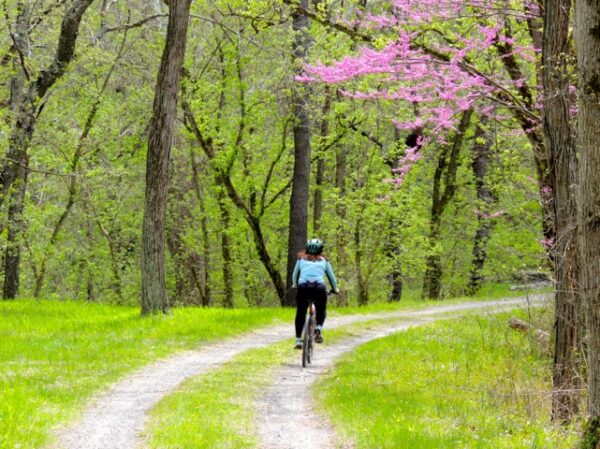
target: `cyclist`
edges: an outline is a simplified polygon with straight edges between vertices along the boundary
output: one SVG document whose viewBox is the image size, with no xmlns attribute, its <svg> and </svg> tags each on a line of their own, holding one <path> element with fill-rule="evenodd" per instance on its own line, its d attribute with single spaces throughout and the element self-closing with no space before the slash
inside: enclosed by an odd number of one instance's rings
<svg viewBox="0 0 600 449">
<path fill-rule="evenodd" d="M 317 327 L 315 340 L 318 344 L 323 342 L 322 332 L 326 314 L 327 293 L 324 279 L 326 275 L 334 293 L 338 293 L 336 279 L 330 262 L 323 254 L 323 242 L 315 238 L 307 241 L 305 250 L 298 254 L 298 259 L 295 266 L 292 277 L 293 288 L 297 288 L 297 308 L 295 320 L 296 341 L 295 348 L 300 350 L 302 346 L 301 334 L 310 298 L 315 302 Z"/>
</svg>

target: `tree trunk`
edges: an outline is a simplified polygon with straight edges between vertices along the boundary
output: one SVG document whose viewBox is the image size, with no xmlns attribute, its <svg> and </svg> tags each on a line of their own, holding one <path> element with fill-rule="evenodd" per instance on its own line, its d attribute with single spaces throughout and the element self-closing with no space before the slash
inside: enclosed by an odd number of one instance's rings
<svg viewBox="0 0 600 449">
<path fill-rule="evenodd" d="M 325 159 L 320 155 L 317 160 L 317 168 L 316 173 L 314 197 L 313 202 L 313 232 L 316 237 L 319 234 L 323 209 L 323 189 L 325 169 Z"/>
<path fill-rule="evenodd" d="M 15 191 L 11 196 L 8 214 L 8 233 L 5 260 L 5 274 L 3 292 L 4 299 L 14 299 L 18 295 L 20 276 L 20 259 L 22 235 L 25 230 L 25 222 L 23 218 L 23 213 L 28 174 L 27 165 L 18 167 L 16 180 L 13 185 Z"/>
<path fill-rule="evenodd" d="M 570 0 L 547 0 L 545 4 L 545 22 L 543 39 L 542 70 L 544 90 L 543 119 L 545 146 L 549 156 L 549 186 L 552 190 L 550 204 L 552 208 L 555 239 L 551 244 L 551 254 L 555 275 L 555 348 L 553 374 L 553 396 L 552 417 L 554 421 L 568 423 L 578 410 L 578 390 L 581 386 L 579 373 L 580 363 L 578 355 L 581 341 L 578 286 L 578 264 L 576 254 L 576 202 L 574 189 L 576 184 L 576 152 L 569 110 L 569 56 L 571 52 L 569 45 L 569 35 L 571 4 Z"/>
<path fill-rule="evenodd" d="M 493 205 L 497 203 L 498 199 L 488 185 L 486 178 L 490 161 L 491 141 L 484 128 L 487 123 L 486 119 L 482 117 L 482 123 L 477 125 L 474 137 L 472 169 L 475 181 L 477 196 L 479 202 L 477 215 L 478 227 L 475 234 L 473 246 L 471 267 L 467 291 L 469 295 L 475 295 L 481 288 L 483 281 L 483 276 L 482 272 L 487 258 L 487 245 L 490 238 L 492 223 L 491 211 Z"/>
<path fill-rule="evenodd" d="M 192 146 L 190 149 L 190 157 L 192 169 L 192 182 L 197 201 L 200 208 L 201 217 L 200 222 L 203 241 L 203 253 L 200 257 L 203 269 L 203 278 L 201 283 L 199 283 L 199 290 L 202 300 L 202 305 L 205 307 L 211 304 L 211 283 L 210 274 L 211 254 L 208 227 L 208 223 L 204 196 L 199 181 L 199 169 Z M 195 275 L 199 278 L 199 274 Z"/>
<path fill-rule="evenodd" d="M 8 220 L 7 224 L 8 232 L 4 258 L 4 276 L 3 299 L 13 299 L 17 296 L 19 288 L 20 248 L 20 238 L 24 229 L 23 212 L 29 161 L 27 151 L 33 130 L 33 126 L 28 123 L 32 115 L 22 110 L 26 106 L 25 89 L 26 74 L 17 56 L 13 59 L 15 74 L 10 83 L 10 105 L 11 111 L 17 118 L 12 133 L 1 179 L 3 184 L 3 193 L 0 197 L 0 204 L 7 195 L 9 200 Z M 27 48 L 27 30 L 29 19 L 29 9 L 25 4 L 19 3 L 17 8 L 19 13 L 16 24 L 15 43 L 18 52 L 25 52 Z"/>
<path fill-rule="evenodd" d="M 169 180 L 170 153 L 174 137 L 175 127 L 175 118 L 180 79 L 186 43 L 191 0 L 169 0 L 169 20 L 165 45 L 158 76 L 149 136 L 146 172 L 145 206 L 142 233 L 142 256 L 141 271 L 142 281 L 141 314 L 169 312 L 169 304 L 165 284 L 164 230 Z"/>
<path fill-rule="evenodd" d="M 339 196 L 336 208 L 337 221 L 336 244 L 337 255 L 336 266 L 336 271 L 338 279 L 342 281 L 340 291 L 336 298 L 339 306 L 344 306 L 348 304 L 347 291 L 343 284 L 345 277 L 347 262 L 346 244 L 347 244 L 344 227 L 346 219 L 346 205 L 344 204 L 346 193 L 347 157 L 345 148 L 338 147 L 336 153 L 336 170 L 335 185 Z"/>
<path fill-rule="evenodd" d="M 403 289 L 403 276 L 400 258 L 402 250 L 400 231 L 401 223 L 397 222 L 398 218 L 394 217 L 389 220 L 394 223 L 390 235 L 386 250 L 387 256 L 391 261 L 392 266 L 391 271 L 387 277 L 391 290 L 388 299 L 389 302 L 397 302 L 401 300 Z M 386 158 L 386 164 L 389 165 L 393 176 L 395 171 L 399 166 L 398 150 L 404 146 L 410 148 L 421 146 L 419 138 L 422 134 L 422 128 L 415 128 L 402 142 L 399 130 L 394 126 L 394 139 L 396 147 L 394 152 Z M 392 201 L 391 208 L 396 209 L 397 205 Z"/>
<path fill-rule="evenodd" d="M 185 243 L 184 232 L 195 221 L 191 209 L 194 203 L 190 205 L 186 197 L 190 187 L 185 181 L 185 175 L 181 174 L 177 177 L 180 182 L 172 182 L 170 189 L 169 214 L 167 234 L 167 244 L 173 265 L 173 273 L 175 277 L 175 292 L 178 303 L 189 305 L 200 305 L 205 303 L 204 293 L 198 274 L 200 270 L 201 260 L 194 250 Z"/>
<path fill-rule="evenodd" d="M 221 245 L 223 264 L 222 268 L 223 270 L 224 295 L 223 300 L 223 307 L 230 308 L 234 308 L 233 291 L 233 277 L 232 273 L 231 240 L 229 235 L 230 229 L 230 214 L 225 201 L 224 194 L 219 191 L 217 200 L 218 199 L 221 221 Z"/>
<path fill-rule="evenodd" d="M 583 1 L 575 2 L 575 14 L 576 24 L 574 36 L 578 54 L 578 70 L 580 94 L 578 98 L 577 139 L 579 154 L 578 211 L 579 247 L 582 295 L 585 305 L 587 325 L 587 364 L 589 395 L 588 423 L 583 438 L 582 449 L 597 449 L 600 445 L 600 277 L 598 272 L 600 265 L 600 175 L 600 152 L 597 147 L 600 140 L 600 61 L 597 57 L 600 53 L 600 37 L 597 26 L 600 22 L 600 4 L 596 1 Z"/>
<path fill-rule="evenodd" d="M 440 299 L 441 293 L 442 264 L 441 257 L 437 248 L 440 239 L 442 215 L 456 192 L 456 177 L 460 159 L 460 155 L 465 133 L 469 127 L 473 110 L 469 109 L 463 113 L 451 148 L 445 146 L 438 160 L 438 164 L 434 173 L 431 214 L 430 219 L 429 254 L 427 258 L 427 266 L 424 278 L 422 297 L 432 299 Z M 442 190 L 442 180 L 445 184 Z"/>
<path fill-rule="evenodd" d="M 329 119 L 328 115 L 331 109 L 331 94 L 328 88 L 325 92 L 325 100 L 322 111 L 322 119 L 320 131 L 320 143 L 319 154 L 317 160 L 317 165 L 313 206 L 313 229 L 314 235 L 319 235 L 321 220 L 323 209 L 323 186 L 325 178 L 325 160 L 322 153 L 322 149 L 326 140 L 329 135 Z"/>
<path fill-rule="evenodd" d="M 362 223 L 359 218 L 356 222 L 354 233 L 355 257 L 355 265 L 358 284 L 358 304 L 362 306 L 368 304 L 369 300 L 369 292 L 367 279 L 363 272 L 362 261 L 363 251 L 362 253 L 361 238 L 361 227 Z"/>
<path fill-rule="evenodd" d="M 290 200 L 289 234 L 288 245 L 287 278 L 286 287 L 291 293 L 295 291 L 289 290 L 292 284 L 292 274 L 297 258 L 297 253 L 303 249 L 307 241 L 308 207 L 310 172 L 310 156 L 311 152 L 310 139 L 310 126 L 308 114 L 308 94 L 305 87 L 295 82 L 293 112 L 295 121 L 293 129 L 294 141 L 294 163 L 292 189 Z M 292 14 L 293 20 L 292 29 L 295 34 L 292 51 L 295 74 L 302 70 L 302 64 L 305 60 L 308 51 L 309 41 L 308 29 L 310 24 L 308 18 L 296 10 Z M 293 294 L 288 294 L 285 298 L 285 306 L 294 306 L 295 298 Z M 303 9 L 308 9 L 308 0 L 300 0 L 299 4 Z"/>
<path fill-rule="evenodd" d="M 30 80 L 31 75 L 26 73 L 24 67 L 28 64 L 27 60 L 15 59 L 16 73 L 11 83 L 11 106 L 15 119 L 10 135 L 9 144 L 0 179 L 1 188 L 0 205 L 7 199 L 9 204 L 7 225 L 9 226 L 5 259 L 5 273 L 3 295 L 5 299 L 16 298 L 19 289 L 20 237 L 24 229 L 24 221 L 22 216 L 25 206 L 29 157 L 28 152 L 36 123 L 39 116 L 39 102 L 58 79 L 62 77 L 73 58 L 81 19 L 93 0 L 77 0 L 72 3 L 63 16 L 56 54 L 50 65 L 40 72 L 38 77 Z M 18 12 L 16 30 L 13 36 L 16 52 L 22 57 L 29 54 L 29 9 L 25 2 L 18 2 L 17 7 Z"/>
</svg>

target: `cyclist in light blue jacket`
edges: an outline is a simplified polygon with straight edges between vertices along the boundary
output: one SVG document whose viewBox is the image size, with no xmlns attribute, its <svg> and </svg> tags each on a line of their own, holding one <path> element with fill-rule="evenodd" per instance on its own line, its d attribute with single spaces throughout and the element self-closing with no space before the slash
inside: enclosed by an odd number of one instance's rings
<svg viewBox="0 0 600 449">
<path fill-rule="evenodd" d="M 302 349 L 301 334 L 308 305 L 308 301 L 312 298 L 315 304 L 317 325 L 315 342 L 319 343 L 323 342 L 322 332 L 326 314 L 327 292 L 324 278 L 327 277 L 334 293 L 338 293 L 336 279 L 331 265 L 328 259 L 322 254 L 323 250 L 323 244 L 321 240 L 317 239 L 312 239 L 307 242 L 305 251 L 300 253 L 292 275 L 293 287 L 298 289 L 297 300 L 297 308 L 295 321 L 296 339 L 295 349 Z"/>
</svg>

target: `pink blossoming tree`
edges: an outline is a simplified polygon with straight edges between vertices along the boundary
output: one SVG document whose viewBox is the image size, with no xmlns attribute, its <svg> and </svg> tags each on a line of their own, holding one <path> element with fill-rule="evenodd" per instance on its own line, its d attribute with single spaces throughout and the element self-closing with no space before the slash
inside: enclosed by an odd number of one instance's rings
<svg viewBox="0 0 600 449">
<path fill-rule="evenodd" d="M 568 36 L 571 1 L 548 0 L 543 3 L 531 0 L 516 2 L 488 0 L 390 0 L 377 10 L 361 14 L 354 20 L 335 27 L 369 43 L 355 54 L 330 63 L 318 63 L 306 68 L 302 81 L 339 84 L 344 96 L 362 99 L 385 99 L 408 105 L 417 104 L 419 114 L 407 119 L 405 114 L 394 122 L 399 130 L 423 130 L 419 144 L 408 149 L 399 163 L 396 182 L 399 186 L 421 155 L 421 146 L 437 143 L 443 148 L 449 136 L 458 134 L 466 111 L 472 110 L 480 117 L 488 117 L 496 111 L 509 113 L 530 144 L 534 157 L 543 217 L 542 224 L 543 242 L 555 272 L 557 312 L 557 347 L 555 356 L 553 417 L 559 421 L 568 421 L 578 407 L 572 391 L 578 389 L 576 352 L 580 341 L 575 283 L 577 278 L 572 229 L 574 205 L 570 186 L 574 185 L 574 147 L 571 141 L 572 118 L 575 112 L 574 91 L 569 78 L 570 50 Z"/>
</svg>

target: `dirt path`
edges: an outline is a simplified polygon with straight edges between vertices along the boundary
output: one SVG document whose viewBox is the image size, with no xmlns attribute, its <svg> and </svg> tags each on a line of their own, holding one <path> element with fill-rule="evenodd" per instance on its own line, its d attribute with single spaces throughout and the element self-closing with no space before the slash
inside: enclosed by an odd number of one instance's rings
<svg viewBox="0 0 600 449">
<path fill-rule="evenodd" d="M 238 354 L 247 350 L 266 346 L 291 337 L 293 325 L 289 324 L 261 330 L 194 350 L 183 352 L 140 369 L 96 397 L 84 411 L 80 420 L 57 432 L 57 443 L 50 447 L 57 449 L 133 449 L 141 447 L 142 439 L 141 434 L 147 422 L 147 412 L 163 397 L 170 393 L 187 378 L 218 368 Z M 444 313 L 483 309 L 513 308 L 527 303 L 523 297 L 508 300 L 488 302 L 475 302 L 435 307 L 412 312 L 403 311 L 329 318 L 327 324 L 328 328 L 343 326 L 358 321 L 387 318 L 412 319 L 413 324 L 419 318 L 439 315 Z M 355 344 L 352 340 L 331 347 L 331 355 L 328 362 L 325 350 L 319 351 L 319 369 L 326 369 L 337 356 L 357 345 L 367 341 L 369 334 L 364 333 Z M 317 435 L 313 441 L 318 441 L 315 447 L 328 448 L 320 438 L 330 438 Z M 390 332 L 407 324 L 388 326 L 380 332 Z M 291 449 L 289 437 L 281 436 L 288 443 L 284 446 L 264 446 L 270 448 L 283 447 Z M 271 430 L 267 429 L 265 435 L 282 433 L 274 425 Z M 308 371 L 302 375 L 309 380 L 315 378 Z M 294 391 L 301 390 L 307 392 L 306 388 L 299 388 L 294 380 Z M 302 371 L 298 366 L 289 366 L 289 370 Z M 540 297 L 531 297 L 529 302 L 539 302 Z M 278 393 L 269 391 L 272 400 Z M 376 332 L 371 339 L 384 335 Z M 265 440 L 265 444 L 271 444 L 270 440 Z"/>
<path fill-rule="evenodd" d="M 295 363 L 283 366 L 273 377 L 277 380 L 256 403 L 258 421 L 257 426 L 261 449 L 302 449 L 314 447 L 321 449 L 348 449 L 352 447 L 350 443 L 340 440 L 334 431 L 324 418 L 316 414 L 311 393 L 311 386 L 319 377 L 331 369 L 336 358 L 364 343 L 408 328 L 435 321 L 435 318 L 412 318 L 411 322 L 397 323 L 374 330 L 362 331 L 360 336 L 348 339 L 331 345 L 329 344 L 317 347 L 316 359 L 310 367 L 303 369 L 299 368 L 299 355 Z"/>
<path fill-rule="evenodd" d="M 353 446 L 348 442 L 340 439 L 325 418 L 316 412 L 312 397 L 311 386 L 324 374 L 331 370 L 336 359 L 342 355 L 367 342 L 418 326 L 439 320 L 446 313 L 451 313 L 450 317 L 455 317 L 463 311 L 481 308 L 493 313 L 526 305 L 522 297 L 516 301 L 499 301 L 482 304 L 468 303 L 431 308 L 413 312 L 406 312 L 401 315 L 406 321 L 372 326 L 369 330 L 361 330 L 357 336 L 332 344 L 317 346 L 316 359 L 311 366 L 302 370 L 300 366 L 300 354 L 293 363 L 283 365 L 272 377 L 277 379 L 256 403 L 257 428 L 261 449 L 303 449 L 313 447 L 321 449 L 349 449 Z M 541 297 L 530 298 L 531 303 L 539 304 Z"/>
</svg>

